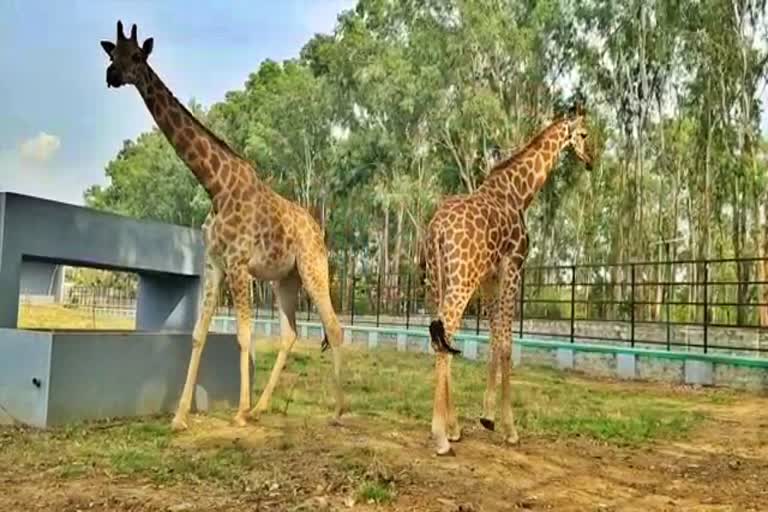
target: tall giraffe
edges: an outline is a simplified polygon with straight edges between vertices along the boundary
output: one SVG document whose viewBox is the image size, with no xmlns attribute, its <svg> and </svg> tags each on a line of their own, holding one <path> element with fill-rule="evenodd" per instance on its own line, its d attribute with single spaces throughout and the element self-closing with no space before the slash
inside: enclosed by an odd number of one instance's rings
<svg viewBox="0 0 768 512">
<path fill-rule="evenodd" d="M 451 367 L 452 355 L 460 352 L 450 345 L 469 300 L 478 287 L 490 314 L 491 338 L 481 424 L 489 430 L 495 430 L 496 384 L 499 369 L 501 373 L 501 419 L 503 435 L 508 443 L 515 444 L 518 440 L 511 407 L 510 382 L 512 321 L 516 304 L 522 266 L 527 256 L 529 241 L 524 219 L 525 210 L 546 181 L 564 149 L 570 147 L 589 170 L 592 165 L 592 155 L 587 143 L 587 129 L 584 109 L 577 104 L 568 114 L 554 121 L 514 154 L 494 166 L 479 188 L 474 193 L 448 197 L 440 205 L 428 225 L 422 251 L 426 274 L 427 292 L 436 307 L 437 317 L 430 325 L 431 342 L 436 354 L 436 385 L 434 395 L 432 429 L 437 455 L 454 455 L 450 442 L 460 440 L 461 432 L 451 394 Z"/>
<path fill-rule="evenodd" d="M 233 421 L 240 426 L 245 425 L 250 406 L 251 394 L 249 375 L 251 328 L 251 287 L 253 279 L 272 281 L 279 305 L 281 329 L 281 346 L 269 379 L 257 404 L 249 413 L 254 416 L 266 410 L 288 355 L 297 337 L 295 316 L 299 290 L 302 284 L 319 310 L 326 337 L 322 344 L 332 346 L 335 421 L 340 418 L 345 408 L 340 376 L 342 331 L 330 300 L 327 254 L 321 229 L 306 210 L 277 194 L 258 178 L 255 169 L 194 117 L 159 78 L 146 61 L 153 50 L 153 37 L 138 45 L 136 24 L 132 26 L 130 38 L 124 35 L 122 23 L 117 21 L 117 42 L 102 41 L 101 45 L 111 60 L 106 72 L 107 87 L 135 86 L 160 129 L 206 191 L 212 202 L 212 208 L 203 225 L 206 259 L 201 309 L 193 333 L 193 345 L 185 384 L 172 425 L 174 430 L 185 430 L 201 356 L 206 342 L 209 326 L 217 304 L 222 281 L 226 280 L 236 309 L 237 339 L 240 349 L 240 387 L 239 406 Z"/>
</svg>

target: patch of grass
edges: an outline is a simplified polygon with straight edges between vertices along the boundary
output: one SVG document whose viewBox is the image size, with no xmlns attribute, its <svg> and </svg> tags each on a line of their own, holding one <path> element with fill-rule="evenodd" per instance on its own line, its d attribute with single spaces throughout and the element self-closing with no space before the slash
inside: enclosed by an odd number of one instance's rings
<svg viewBox="0 0 768 512">
<path fill-rule="evenodd" d="M 109 462 L 111 466 L 117 473 L 130 475 L 141 474 L 158 471 L 163 464 L 162 455 L 157 449 L 152 451 L 145 449 L 126 447 L 120 447 L 110 451 L 109 456 Z"/>
<path fill-rule="evenodd" d="M 361 484 L 357 492 L 357 500 L 368 503 L 383 504 L 390 503 L 394 498 L 394 493 L 390 485 L 375 481 L 366 481 Z"/>
<path fill-rule="evenodd" d="M 227 486 L 239 485 L 244 475 L 263 466 L 255 448 L 236 444 L 224 447 L 179 447 L 172 435 L 167 417 L 84 423 L 48 431 L 0 428 L 2 451 L 0 467 L 15 467 L 33 472 L 48 470 L 62 477 L 73 478 L 104 471 L 160 482 L 209 480 Z M 662 439 L 673 439 L 684 435 L 707 418 L 704 413 L 712 404 L 730 401 L 734 394 L 701 390 L 689 393 L 658 386 L 590 381 L 577 375 L 547 370 L 522 368 L 513 371 L 512 399 L 516 423 L 522 435 L 583 437 L 618 445 L 640 445 Z M 430 355 L 382 350 L 372 351 L 344 350 L 343 377 L 345 394 L 354 415 L 380 418 L 383 424 L 403 424 L 428 432 L 431 415 L 435 360 Z M 274 411 L 293 417 L 296 436 L 301 440 L 311 424 L 332 414 L 334 402 L 331 381 L 332 365 L 328 353 L 321 354 L 316 345 L 311 350 L 302 345 L 292 354 L 271 402 Z M 355 487 L 365 501 L 392 499 L 395 479 L 381 462 L 382 455 L 364 446 L 334 454 L 337 472 L 354 476 Z M 453 392 L 462 423 L 475 422 L 480 415 L 486 376 L 485 364 L 455 358 L 453 365 Z M 260 347 L 254 387 L 257 397 L 267 379 L 276 354 L 276 348 Z M 289 436 L 272 445 L 273 455 L 290 457 L 307 447 Z M 211 415 L 229 420 L 232 411 L 214 411 Z"/>
<path fill-rule="evenodd" d="M 93 329 L 110 330 L 133 330 L 135 326 L 135 319 L 128 317 L 124 317 L 101 314 L 95 314 L 87 308 L 67 308 L 61 305 L 35 304 L 22 304 L 19 309 L 18 324 L 20 328 L 33 329 L 70 329 L 89 330 Z"/>
<path fill-rule="evenodd" d="M 696 410 L 702 405 L 723 399 L 710 392 L 673 395 L 663 388 L 649 386 L 647 390 L 620 383 L 597 382 L 550 368 L 523 368 L 513 370 L 512 399 L 517 425 L 522 434 L 586 437 L 614 444 L 633 444 L 680 437 L 707 417 Z M 427 423 L 431 419 L 434 375 L 434 360 L 432 356 L 416 353 L 404 354 L 385 349 L 370 352 L 352 349 L 344 352 L 344 391 L 355 414 L 400 421 Z M 330 379 L 331 364 L 328 356 L 313 352 L 289 355 L 288 369 L 292 367 L 292 359 L 297 356 L 306 375 L 297 375 L 291 385 L 283 381 L 273 396 L 273 409 L 280 411 L 291 392 L 288 413 L 311 416 L 329 414 L 334 404 Z M 456 358 L 453 362 L 453 391 L 459 414 L 467 421 L 473 421 L 480 415 L 486 377 L 486 364 Z M 268 376 L 268 369 L 255 379 L 258 393 Z M 274 362 L 274 350 L 262 348 L 262 359 Z M 500 403 L 501 393 L 497 388 L 497 402 Z"/>
</svg>

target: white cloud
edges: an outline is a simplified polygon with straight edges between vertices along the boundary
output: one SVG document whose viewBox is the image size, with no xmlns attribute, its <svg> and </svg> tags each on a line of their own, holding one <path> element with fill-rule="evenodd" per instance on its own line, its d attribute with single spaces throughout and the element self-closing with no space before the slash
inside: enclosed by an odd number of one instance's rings
<svg viewBox="0 0 768 512">
<path fill-rule="evenodd" d="M 23 159 L 38 162 L 46 162 L 51 159 L 61 146 L 61 141 L 59 137 L 41 131 L 39 134 L 24 141 L 20 144 L 20 154 Z"/>
</svg>

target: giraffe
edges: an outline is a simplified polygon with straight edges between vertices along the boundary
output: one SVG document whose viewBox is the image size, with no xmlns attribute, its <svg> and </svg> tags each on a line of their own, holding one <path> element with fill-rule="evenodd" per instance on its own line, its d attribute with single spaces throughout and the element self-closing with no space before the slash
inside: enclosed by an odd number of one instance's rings
<svg viewBox="0 0 768 512">
<path fill-rule="evenodd" d="M 117 21 L 117 42 L 102 41 L 101 45 L 111 60 L 106 72 L 106 86 L 118 88 L 129 83 L 136 88 L 163 134 L 206 191 L 213 206 L 202 226 L 205 248 L 205 265 L 200 311 L 192 334 L 193 342 L 185 383 L 171 426 L 176 431 L 186 430 L 201 357 L 222 284 L 228 285 L 235 306 L 240 378 L 239 406 L 233 420 L 236 425 L 244 427 L 249 417 L 256 417 L 268 408 L 272 393 L 296 339 L 296 313 L 299 289 L 302 285 L 318 309 L 325 332 L 323 346 L 332 348 L 335 413 L 331 421 L 338 422 L 346 408 L 341 385 L 341 327 L 332 306 L 329 291 L 328 258 L 321 229 L 306 210 L 276 193 L 258 178 L 255 168 L 196 119 L 172 93 L 147 62 L 153 48 L 153 37 L 138 45 L 136 24 L 132 26 L 130 37 L 125 36 L 122 23 Z M 255 407 L 250 410 L 251 394 L 249 379 L 251 328 L 251 286 L 254 279 L 271 282 L 278 301 L 281 330 L 281 346 L 269 379 Z"/>
<path fill-rule="evenodd" d="M 422 266 L 425 271 L 427 293 L 437 314 L 429 329 L 432 346 L 436 354 L 433 414 L 431 429 L 438 455 L 455 455 L 451 443 L 461 440 L 461 432 L 451 394 L 451 363 L 453 355 L 461 352 L 450 345 L 453 336 L 459 328 L 462 315 L 471 296 L 478 290 L 490 314 L 490 349 L 481 423 L 487 430 L 495 430 L 496 388 L 499 370 L 501 374 L 501 420 L 502 432 L 508 444 L 517 444 L 518 438 L 511 407 L 510 382 L 512 320 L 516 304 L 522 266 L 528 253 L 529 239 L 525 224 L 524 213 L 556 164 L 562 151 L 570 147 L 589 171 L 593 158 L 587 140 L 586 112 L 578 102 L 567 114 L 555 120 L 536 135 L 521 149 L 493 166 L 481 185 L 473 193 L 447 197 L 441 202 L 428 225 L 422 245 Z"/>
</svg>

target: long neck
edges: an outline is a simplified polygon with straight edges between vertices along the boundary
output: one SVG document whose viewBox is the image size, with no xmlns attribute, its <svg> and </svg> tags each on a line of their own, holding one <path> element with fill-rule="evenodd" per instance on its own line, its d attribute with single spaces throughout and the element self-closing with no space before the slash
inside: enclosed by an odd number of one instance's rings
<svg viewBox="0 0 768 512">
<path fill-rule="evenodd" d="M 562 119 L 550 125 L 537 135 L 521 150 L 509 158 L 496 165 L 487 176 L 478 190 L 501 197 L 516 208 L 527 209 L 535 197 L 537 193 L 544 185 L 551 171 L 557 162 L 560 154 L 568 141 L 567 127 Z"/>
<path fill-rule="evenodd" d="M 243 180 L 256 180 L 256 176 L 249 164 L 233 152 L 226 144 L 203 125 L 192 114 L 172 93 L 152 69 L 147 65 L 142 76 L 135 85 L 158 126 L 167 138 L 177 154 L 186 164 L 214 202 L 214 208 L 219 199 L 226 195 L 226 191 L 230 191 L 243 184 Z"/>
</svg>

